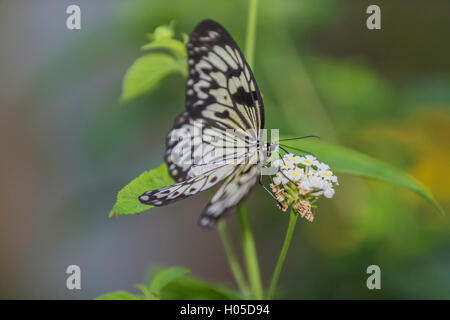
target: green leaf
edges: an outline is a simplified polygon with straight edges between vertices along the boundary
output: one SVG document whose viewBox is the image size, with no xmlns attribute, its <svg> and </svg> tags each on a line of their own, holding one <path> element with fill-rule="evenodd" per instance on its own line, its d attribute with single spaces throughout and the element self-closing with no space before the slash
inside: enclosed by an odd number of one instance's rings
<svg viewBox="0 0 450 320">
<path fill-rule="evenodd" d="M 181 300 L 191 299 L 192 300 L 202 300 L 206 299 L 217 300 L 239 300 L 244 298 L 236 291 L 219 285 L 209 283 L 207 282 L 191 276 L 182 276 L 169 283 L 161 292 L 161 299 L 168 300 L 176 299 Z"/>
<path fill-rule="evenodd" d="M 95 299 L 100 300 L 146 300 L 161 299 L 165 300 L 180 299 L 202 299 L 225 300 L 234 300 L 243 299 L 242 295 L 236 291 L 219 285 L 213 284 L 207 282 L 191 276 L 186 275 L 191 271 L 182 267 L 172 267 L 168 268 L 157 268 L 153 273 L 151 283 L 148 287 L 142 284 L 135 285 L 145 296 L 135 295 L 125 291 L 118 291 L 105 294 Z"/>
<path fill-rule="evenodd" d="M 185 45 L 181 40 L 174 39 L 174 34 L 175 24 L 173 20 L 170 24 L 166 25 L 158 26 L 153 33 L 147 35 L 150 42 L 140 48 L 143 50 L 152 50 L 152 52 L 137 59 L 133 65 L 128 70 L 124 78 L 121 99 L 122 102 L 129 101 L 153 90 L 161 83 L 164 78 L 173 73 L 179 73 L 185 77 L 187 76 L 187 53 Z"/>
<path fill-rule="evenodd" d="M 165 49 L 169 51 L 171 53 L 182 59 L 186 60 L 187 54 L 186 48 L 184 43 L 178 40 L 174 39 L 165 39 L 158 41 L 154 41 L 141 47 L 141 50 L 161 49 Z M 187 68 L 186 71 L 187 73 Z"/>
<path fill-rule="evenodd" d="M 151 53 L 138 58 L 127 71 L 123 83 L 122 94 L 120 100 L 123 102 L 129 101 L 153 90 L 160 84 L 163 79 L 171 74 L 179 72 L 183 75 L 186 73 L 185 66 L 185 62 L 181 63 L 169 54 L 163 53 Z"/>
<path fill-rule="evenodd" d="M 157 168 L 143 173 L 138 177 L 133 180 L 122 189 L 118 193 L 116 202 L 109 216 L 132 214 L 135 214 L 152 208 L 153 206 L 143 204 L 139 201 L 138 197 L 147 191 L 164 187 L 172 184 L 175 182 L 169 174 L 168 172 L 167 165 L 164 163 Z"/>
<path fill-rule="evenodd" d="M 171 21 L 169 24 L 156 27 L 154 32 L 152 33 L 147 34 L 147 37 L 152 41 L 159 41 L 173 38 L 174 34 L 175 25 L 175 21 Z"/>
<path fill-rule="evenodd" d="M 286 145 L 292 146 L 306 151 L 316 156 L 319 160 L 327 163 L 335 171 L 371 178 L 390 183 L 412 191 L 418 194 L 431 203 L 437 210 L 440 214 L 444 215 L 444 211 L 434 198 L 430 190 L 412 177 L 406 173 L 396 168 L 362 153 L 347 148 L 318 141 L 293 140 L 291 141 L 286 141 Z"/>
<path fill-rule="evenodd" d="M 146 300 L 146 298 L 147 297 L 134 295 L 128 292 L 124 291 L 117 291 L 109 293 L 108 293 L 96 298 L 96 300 Z"/>
<path fill-rule="evenodd" d="M 191 273 L 189 269 L 182 267 L 169 267 L 171 268 L 164 269 L 157 272 L 154 276 L 152 281 L 150 285 L 150 292 L 159 296 L 160 291 L 170 283 L 176 279 L 189 273 Z"/>
<path fill-rule="evenodd" d="M 140 290 L 145 296 L 146 298 L 151 299 L 155 299 L 156 297 L 152 294 L 147 286 L 142 284 L 139 284 L 135 285 L 135 288 Z"/>
</svg>

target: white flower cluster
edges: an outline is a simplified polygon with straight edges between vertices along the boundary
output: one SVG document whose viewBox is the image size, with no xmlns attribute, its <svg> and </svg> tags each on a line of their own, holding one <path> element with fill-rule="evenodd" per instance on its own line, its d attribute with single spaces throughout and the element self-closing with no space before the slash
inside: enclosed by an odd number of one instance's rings
<svg viewBox="0 0 450 320">
<path fill-rule="evenodd" d="M 322 195 L 330 199 L 335 194 L 334 186 L 339 184 L 337 178 L 330 169 L 328 165 L 319 161 L 313 155 L 307 155 L 303 157 L 290 153 L 285 155 L 282 159 L 276 160 L 270 165 L 280 169 L 274 177 L 271 186 L 279 203 L 284 212 L 289 206 L 312 222 L 314 215 L 310 210 L 315 208 L 314 203 Z"/>
</svg>

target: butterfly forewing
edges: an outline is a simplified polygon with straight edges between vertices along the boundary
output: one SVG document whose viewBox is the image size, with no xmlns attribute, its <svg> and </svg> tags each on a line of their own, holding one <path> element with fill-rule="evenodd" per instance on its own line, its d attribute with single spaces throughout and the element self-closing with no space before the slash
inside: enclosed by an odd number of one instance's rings
<svg viewBox="0 0 450 320">
<path fill-rule="evenodd" d="M 257 134 L 264 126 L 264 114 L 262 100 L 254 77 L 240 49 L 225 29 L 216 22 L 209 20 L 205 20 L 199 24 L 191 34 L 187 45 L 189 74 L 186 90 L 186 105 L 188 113 L 195 119 L 207 119 L 212 120 L 212 125 L 223 128 L 240 129 L 244 131 L 252 130 Z"/>
</svg>

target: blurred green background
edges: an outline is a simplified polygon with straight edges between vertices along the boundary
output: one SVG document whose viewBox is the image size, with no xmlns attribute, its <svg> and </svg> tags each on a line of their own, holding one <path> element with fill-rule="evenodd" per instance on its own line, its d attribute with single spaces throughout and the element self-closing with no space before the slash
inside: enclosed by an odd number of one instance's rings
<svg viewBox="0 0 450 320">
<path fill-rule="evenodd" d="M 181 265 L 190 268 L 196 276 L 230 286 L 234 285 L 217 233 L 197 228 L 196 220 L 207 200 L 207 193 L 136 216 L 107 219 L 117 192 L 135 176 L 160 164 L 163 158 L 165 137 L 176 115 L 184 109 L 184 79 L 180 76 L 171 77 L 155 92 L 127 104 L 119 104 L 122 79 L 128 67 L 140 56 L 139 47 L 146 43 L 145 34 L 175 19 L 177 32 L 190 32 L 200 20 L 211 18 L 223 24 L 242 47 L 244 42 L 248 2 L 244 1 L 170 0 L 41 1 L 9 0 L 0 2 L 0 213 L 0 298 L 37 298 L 90 299 L 106 292 L 120 289 L 129 290 L 144 278 L 147 268 L 154 265 Z M 254 72 L 265 101 L 267 128 L 280 128 L 282 134 L 320 135 L 324 141 L 336 143 L 361 151 L 406 171 L 430 188 L 446 212 L 450 213 L 450 67 L 448 38 L 450 2 L 446 0 L 428 2 L 416 1 L 260 0 Z M 279 285 L 279 297 L 289 299 L 357 299 L 450 298 L 450 216 L 438 217 L 429 203 L 410 192 L 382 183 L 341 174 L 335 198 L 321 201 L 314 224 L 300 219 Z M 280 250 L 288 220 L 261 188 L 256 188 L 248 202 L 264 279 L 267 284 Z M 82 273 L 82 290 L 68 291 L 65 286 L 66 267 L 71 264 L 80 265 Z M 370 3 L 381 6 L 382 31 L 371 31 L 366 28 L 366 8 Z M 79 4 L 82 14 L 82 30 L 66 30 L 66 11 L 68 4 Z M 381 267 L 381 290 L 368 290 L 366 268 L 373 263 Z M 228 219 L 236 239 L 238 235 L 235 216 Z"/>
</svg>

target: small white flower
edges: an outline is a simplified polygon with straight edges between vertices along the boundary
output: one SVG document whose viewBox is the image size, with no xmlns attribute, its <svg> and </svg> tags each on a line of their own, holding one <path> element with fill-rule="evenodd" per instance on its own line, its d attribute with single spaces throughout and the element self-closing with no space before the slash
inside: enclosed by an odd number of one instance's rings
<svg viewBox="0 0 450 320">
<path fill-rule="evenodd" d="M 318 173 L 318 175 L 324 179 L 324 180 L 329 181 L 337 185 L 338 185 L 338 181 L 337 176 L 334 175 L 332 171 L 328 170 L 319 170 Z"/>
<path fill-rule="evenodd" d="M 320 189 L 324 189 L 325 187 L 325 182 L 321 177 L 317 176 L 310 176 L 308 179 L 311 187 L 313 188 Z"/>
<path fill-rule="evenodd" d="M 316 170 L 315 171 L 312 167 L 308 167 L 308 176 L 317 176 L 321 177 L 321 175 L 320 171 Z"/>
<path fill-rule="evenodd" d="M 301 180 L 299 185 L 300 189 L 300 193 L 303 194 L 309 193 L 311 191 L 312 187 L 311 187 L 309 179 L 306 178 Z"/>
<path fill-rule="evenodd" d="M 332 181 L 333 176 L 334 176 L 332 172 L 330 170 L 322 171 L 321 169 L 320 174 L 325 180 Z"/>
<path fill-rule="evenodd" d="M 314 156 L 310 155 L 306 155 L 305 157 L 300 157 L 299 162 L 300 163 L 306 166 L 308 166 L 315 165 L 317 162 L 316 158 Z"/>
<path fill-rule="evenodd" d="M 322 196 L 324 193 L 324 191 L 323 190 L 320 190 L 316 191 L 310 194 L 313 196 L 316 197 Z"/>
<path fill-rule="evenodd" d="M 329 165 L 326 164 L 322 162 L 317 162 L 316 167 L 317 165 L 318 170 L 322 171 L 326 171 L 330 169 Z"/>
<path fill-rule="evenodd" d="M 328 198 L 332 198 L 335 192 L 335 190 L 331 187 L 329 187 L 325 189 L 324 192 L 324 196 Z"/>
<path fill-rule="evenodd" d="M 286 171 L 285 174 L 288 179 L 295 182 L 296 181 L 300 180 L 304 175 L 304 173 L 303 169 L 296 167 L 294 169 Z"/>
<path fill-rule="evenodd" d="M 334 184 L 339 185 L 337 176 L 334 175 L 331 180 Z"/>
<path fill-rule="evenodd" d="M 271 166 L 276 167 L 277 167 L 277 168 L 281 166 L 283 162 L 281 159 L 276 159 L 278 160 L 274 160 L 271 164 Z"/>
<path fill-rule="evenodd" d="M 284 176 L 284 174 L 280 172 L 279 171 L 273 179 L 273 182 L 277 185 L 286 184 L 290 181 Z"/>
<path fill-rule="evenodd" d="M 294 168 L 294 166 L 295 166 L 293 162 L 287 159 L 282 159 L 281 162 L 280 169 L 282 170 L 286 170 Z"/>
<path fill-rule="evenodd" d="M 291 153 L 284 155 L 284 157 L 285 161 L 292 162 L 290 163 L 296 164 L 300 163 L 300 159 L 302 158 Z"/>
<path fill-rule="evenodd" d="M 299 214 L 303 217 L 311 221 L 313 220 L 315 211 L 311 209 L 311 202 L 314 202 L 321 197 L 332 198 L 335 193 L 334 186 L 338 184 L 338 179 L 333 173 L 328 165 L 319 161 L 313 155 L 306 155 L 302 157 L 290 153 L 285 155 L 281 158 L 272 162 L 272 166 L 280 169 L 273 178 L 271 187 L 280 204 L 280 208 L 284 211 L 290 206 Z"/>
</svg>

